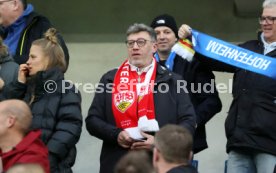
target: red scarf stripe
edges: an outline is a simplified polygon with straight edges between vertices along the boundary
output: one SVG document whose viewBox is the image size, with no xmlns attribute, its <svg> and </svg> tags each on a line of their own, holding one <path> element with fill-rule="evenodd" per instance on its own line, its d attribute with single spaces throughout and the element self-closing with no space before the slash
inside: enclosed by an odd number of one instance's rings
<svg viewBox="0 0 276 173">
<path fill-rule="evenodd" d="M 136 71 L 131 71 L 131 68 L 127 60 L 119 67 L 119 68 L 115 75 L 114 80 L 113 90 L 112 97 L 112 108 L 116 124 L 117 127 L 124 129 L 138 126 L 138 121 L 140 117 L 146 115 L 150 119 L 155 119 L 154 101 L 153 96 L 152 90 L 147 94 L 143 95 L 143 97 L 137 97 L 137 90 L 135 82 L 128 83 L 131 81 L 137 81 L 138 75 Z M 154 64 L 155 63 L 154 67 L 150 81 L 155 81 L 157 64 L 153 57 Z M 127 87 L 124 87 L 124 90 L 119 90 L 119 86 L 123 83 L 124 84 L 128 84 Z M 149 82 L 154 84 L 154 82 Z M 128 85 L 131 84 L 132 86 Z"/>
<path fill-rule="evenodd" d="M 187 40 L 188 39 L 182 40 L 184 39 L 180 39 L 179 42 L 192 49 L 193 47 L 193 46 L 189 40 L 189 42 L 185 40 Z"/>
</svg>

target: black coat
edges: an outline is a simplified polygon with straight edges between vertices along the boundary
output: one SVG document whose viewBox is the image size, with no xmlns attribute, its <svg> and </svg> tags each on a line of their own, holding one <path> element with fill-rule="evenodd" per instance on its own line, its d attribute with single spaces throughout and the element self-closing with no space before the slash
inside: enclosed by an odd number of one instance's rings
<svg viewBox="0 0 276 173">
<path fill-rule="evenodd" d="M 32 12 L 27 16 L 26 25 L 22 32 L 17 46 L 16 53 L 13 58 L 15 62 L 19 64 L 26 63 L 29 57 L 29 52 L 33 41 L 34 41 L 38 39 L 43 38 L 44 33 L 50 28 L 53 27 L 53 26 L 48 19 L 44 16 L 40 15 L 35 12 Z M 65 60 L 67 64 L 67 68 L 69 64 L 69 53 L 66 45 L 61 35 L 59 33 L 58 35 L 58 39 L 61 46 L 63 50 L 65 56 Z M 5 33 L 3 28 L 1 27 L 0 32 L 1 30 L 0 34 L 4 40 L 8 33 Z"/>
<path fill-rule="evenodd" d="M 76 148 L 75 146 L 80 137 L 82 125 L 81 102 L 81 98 L 80 93 L 75 91 L 75 88 L 67 89 L 62 92 L 62 80 L 64 80 L 64 74 L 58 68 L 43 72 L 38 72 L 34 78 L 28 82 L 28 85 L 20 83 L 17 80 L 11 83 L 3 91 L 6 98 L 11 98 L 24 99 L 28 104 L 29 102 L 33 114 L 32 129 L 41 129 L 42 133 L 41 137 L 43 141 L 47 146 L 49 150 L 50 158 L 51 172 L 54 173 L 64 172 L 68 173 L 72 172 L 71 168 L 74 164 L 76 156 Z M 53 80 L 56 84 L 56 89 L 53 93 L 45 91 L 45 86 L 51 88 L 55 85 L 47 85 L 47 80 Z"/>
<path fill-rule="evenodd" d="M 98 88 L 92 103 L 87 116 L 86 121 L 86 126 L 89 133 L 94 136 L 102 140 L 103 140 L 103 144 L 100 159 L 100 173 L 106 173 L 113 172 L 113 168 L 118 161 L 128 150 L 123 148 L 118 145 L 117 140 L 118 134 L 123 130 L 118 128 L 117 129 L 112 110 L 112 96 L 110 92 L 105 92 L 107 91 L 106 84 L 113 84 L 114 77 L 117 70 L 112 70 L 104 74 L 100 81 L 101 87 L 104 92 L 100 92 L 100 89 Z M 161 127 L 167 124 L 177 124 L 183 126 L 187 128 L 193 133 L 195 129 L 195 115 L 193 107 L 191 103 L 188 95 L 182 90 L 177 94 L 177 81 L 181 77 L 170 72 L 165 68 L 158 65 L 157 68 L 155 91 L 157 91 L 157 87 L 161 86 L 161 84 L 168 84 L 169 88 L 170 88 L 169 92 L 163 93 L 158 92 L 154 94 L 154 102 L 156 117 L 155 117 Z M 166 88 L 162 88 L 163 92 Z"/>
<path fill-rule="evenodd" d="M 207 148 L 208 147 L 206 139 L 206 135 L 205 124 L 217 113 L 221 111 L 222 105 L 215 86 L 215 77 L 211 70 L 202 66 L 202 64 L 194 58 L 194 59 L 191 63 L 177 55 L 174 60 L 173 72 L 177 73 L 183 77 L 183 79 L 187 81 L 187 88 L 196 113 L 196 120 L 197 126 L 196 131 L 194 137 L 194 144 L 193 148 L 195 154 Z M 206 84 L 214 84 L 213 92 L 208 92 L 211 91 L 211 88 L 207 88 L 207 93 L 205 92 L 203 86 Z M 201 86 L 202 87 L 196 87 L 194 86 Z M 201 90 L 202 92 L 196 92 Z"/>
<path fill-rule="evenodd" d="M 193 166 L 189 165 L 185 166 L 181 165 L 181 166 L 176 167 L 168 171 L 167 173 L 199 173 L 197 171 Z"/>
<path fill-rule="evenodd" d="M 276 155 L 276 125 L 275 127 L 276 119 L 276 80 L 256 73 L 238 68 L 205 58 L 206 59 L 200 58 L 211 66 L 214 70 L 232 72 L 234 73 L 233 88 L 233 98 L 225 124 L 226 135 L 227 139 L 227 152 L 228 152 L 234 149 L 245 149 L 249 150 L 251 149 Z M 249 41 L 240 45 L 242 47 L 258 53 L 263 54 L 264 48 L 262 41 L 258 40 Z M 265 56 L 276 57 L 276 49 Z"/>
</svg>

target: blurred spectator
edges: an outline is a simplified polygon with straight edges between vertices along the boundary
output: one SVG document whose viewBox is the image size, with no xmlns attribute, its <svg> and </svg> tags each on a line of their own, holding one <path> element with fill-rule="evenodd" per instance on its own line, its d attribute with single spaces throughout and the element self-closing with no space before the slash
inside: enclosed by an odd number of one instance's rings
<svg viewBox="0 0 276 173">
<path fill-rule="evenodd" d="M 175 125 L 166 125 L 160 129 L 160 131 L 156 133 L 155 138 L 155 144 L 154 142 L 155 147 L 153 153 L 153 163 L 154 167 L 158 173 L 197 173 L 196 169 L 192 166 L 190 164 L 192 157 L 193 138 L 190 132 L 186 129 L 182 127 Z"/>
<path fill-rule="evenodd" d="M 3 171 L 7 171 L 11 167 L 17 164 L 26 163 L 30 163 L 39 164 L 43 168 L 46 173 L 50 173 L 50 169 L 48 157 L 48 152 L 47 148 L 40 139 L 41 131 L 29 131 L 32 119 L 32 115 L 29 106 L 25 102 L 18 100 L 7 100 L 0 102 L 0 122 L 1 126 L 0 133 L 0 142 L 1 156 L 3 168 L 2 172 Z"/>
<path fill-rule="evenodd" d="M 6 173 L 46 173 L 42 167 L 40 165 L 36 164 L 17 164 L 13 166 L 9 169 L 8 170 Z"/>
<path fill-rule="evenodd" d="M 18 70 L 18 64 L 14 62 L 12 58 L 9 54 L 7 48 L 3 43 L 3 41 L 1 37 L 0 38 L 0 75 L 0 100 L 3 100 L 2 91 L 3 87 L 7 84 L 8 84 L 14 80 L 18 79 L 17 78 Z"/>
<path fill-rule="evenodd" d="M 12 55 L 15 61 L 19 64 L 25 63 L 28 59 L 31 46 L 33 41 L 42 38 L 44 33 L 53 26 L 46 17 L 36 13 L 32 4 L 27 4 L 27 0 L 0 0 L 0 25 L 1 35 L 5 43 L 9 49 L 10 54 Z M 59 42 L 63 50 L 65 55 L 66 65 L 66 70 L 69 64 L 69 53 L 65 43 L 61 35 L 58 35 Z"/>
<path fill-rule="evenodd" d="M 143 151 L 130 151 L 129 153 L 122 157 L 115 167 L 115 173 L 154 173 L 154 171 L 151 163 L 152 163 L 150 158 L 147 152 Z"/>
</svg>

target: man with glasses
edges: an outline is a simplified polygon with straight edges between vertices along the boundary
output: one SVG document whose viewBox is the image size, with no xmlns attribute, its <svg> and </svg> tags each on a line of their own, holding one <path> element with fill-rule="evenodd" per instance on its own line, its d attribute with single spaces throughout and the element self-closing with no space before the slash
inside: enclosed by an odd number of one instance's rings
<svg viewBox="0 0 276 173">
<path fill-rule="evenodd" d="M 180 87 L 180 83 L 183 82 L 179 76 L 172 73 L 168 70 L 157 63 L 153 57 L 153 55 L 157 48 L 156 43 L 156 33 L 152 28 L 143 24 L 134 24 L 129 27 L 126 34 L 127 40 L 126 42 L 128 57 L 118 69 L 111 70 L 102 76 L 99 86 L 97 89 L 86 119 L 86 127 L 90 134 L 102 140 L 103 144 L 100 161 L 100 173 L 113 172 L 114 166 L 120 158 L 130 150 L 151 150 L 154 140 L 153 134 L 161 127 L 167 124 L 176 124 L 185 127 L 193 134 L 196 127 L 194 110 L 188 95 L 183 88 Z"/>
<path fill-rule="evenodd" d="M 33 41 L 43 37 L 43 35 L 48 29 L 52 27 L 52 25 L 48 19 L 44 16 L 38 14 L 34 12 L 34 8 L 31 4 L 27 4 L 27 0 L 0 0 L 0 31 L 1 36 L 4 40 L 4 43 L 8 46 L 10 54 L 14 57 L 15 62 L 19 64 L 25 63 L 28 60 L 30 47 Z M 65 55 L 65 57 L 68 67 L 69 59 L 69 55 L 68 50 L 64 41 L 60 34 L 59 36 L 59 40 Z"/>
<path fill-rule="evenodd" d="M 246 173 L 272 173 L 276 163 L 276 107 L 276 80 L 259 74 L 214 61 L 207 58 L 202 58 L 212 69 L 220 71 L 226 71 L 234 73 L 233 90 L 233 100 L 225 123 L 225 127 L 227 140 L 227 152 L 229 153 L 228 160 L 227 173 L 235 173 L 239 172 Z M 263 9 L 262 14 L 259 20 L 261 27 L 261 32 L 258 33 L 258 39 L 256 40 L 246 42 L 240 45 L 243 48 L 274 58 L 276 57 L 276 24 L 275 20 L 276 16 L 276 0 L 265 0 L 263 3 Z M 179 31 L 179 38 L 185 38 L 190 32 L 187 25 L 182 25 Z"/>
<path fill-rule="evenodd" d="M 275 19 L 276 19 L 276 17 L 268 16 L 262 16 L 260 17 L 259 18 L 259 23 L 262 24 L 266 22 L 268 24 L 273 24 Z"/>
</svg>

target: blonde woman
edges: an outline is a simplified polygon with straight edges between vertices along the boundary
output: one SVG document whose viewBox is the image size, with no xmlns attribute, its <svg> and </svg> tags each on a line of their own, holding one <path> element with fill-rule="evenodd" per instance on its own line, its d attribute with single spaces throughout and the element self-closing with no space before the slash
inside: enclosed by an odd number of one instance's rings
<svg viewBox="0 0 276 173">
<path fill-rule="evenodd" d="M 45 37 L 37 40 L 33 42 L 30 51 L 29 58 L 26 64 L 21 64 L 18 73 L 18 79 L 5 88 L 4 95 L 8 98 L 17 98 L 22 99 L 30 105 L 33 115 L 32 129 L 42 129 L 42 139 L 49 149 L 49 155 L 51 169 L 51 173 L 60 172 L 68 173 L 72 172 L 71 168 L 74 164 L 76 156 L 76 148 L 75 146 L 79 139 L 81 132 L 82 123 L 81 106 L 81 97 L 79 92 L 73 87 L 70 89 L 63 90 L 62 88 L 64 79 L 64 72 L 66 69 L 66 65 L 63 51 L 58 42 L 55 29 L 51 28 L 45 33 Z"/>
</svg>

